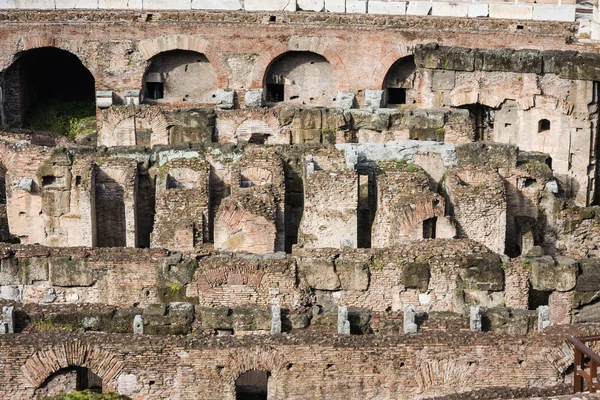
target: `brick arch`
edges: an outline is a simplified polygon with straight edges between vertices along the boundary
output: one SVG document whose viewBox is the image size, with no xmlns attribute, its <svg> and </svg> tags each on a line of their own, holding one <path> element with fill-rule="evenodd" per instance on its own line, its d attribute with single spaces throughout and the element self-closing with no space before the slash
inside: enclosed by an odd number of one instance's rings
<svg viewBox="0 0 600 400">
<path fill-rule="evenodd" d="M 149 60 L 153 57 L 163 52 L 175 50 L 183 50 L 192 51 L 203 54 L 209 61 L 215 70 L 217 77 L 217 84 L 218 88 L 226 89 L 229 85 L 229 66 L 220 58 L 218 53 L 214 50 L 209 41 L 199 36 L 187 35 L 171 35 L 150 39 L 146 39 L 139 42 L 138 48 L 144 59 Z"/>
<path fill-rule="evenodd" d="M 374 89 L 383 89 L 383 84 L 386 77 L 388 73 L 394 64 L 401 59 L 409 56 L 414 55 L 414 52 L 405 47 L 399 47 L 401 46 L 395 48 L 387 54 L 384 58 L 379 61 L 373 70 L 371 77 L 371 83 Z"/>
<path fill-rule="evenodd" d="M 145 106 L 140 106 L 112 107 L 102 111 L 99 144 L 111 143 L 111 137 L 115 134 L 115 130 L 120 123 L 131 118 L 143 118 L 147 120 L 152 129 L 151 144 L 168 144 L 169 140 L 168 133 L 168 128 L 170 125 L 162 111 L 156 107 Z"/>
<path fill-rule="evenodd" d="M 263 349 L 257 348 L 257 349 L 246 351 L 241 349 L 237 349 L 229 355 L 228 365 L 230 370 L 231 383 L 235 386 L 235 382 L 240 375 L 250 370 L 262 370 L 270 372 L 272 378 L 277 379 L 284 370 L 287 362 L 283 355 L 273 349 Z"/>
<path fill-rule="evenodd" d="M 21 368 L 21 370 L 27 380 L 34 388 L 38 388 L 53 374 L 59 370 L 73 366 L 79 366 L 88 368 L 102 379 L 103 383 L 108 388 L 114 388 L 110 383 L 118 377 L 122 370 L 123 366 L 123 362 L 114 354 L 96 347 L 76 341 L 53 346 L 44 350 L 39 350 L 31 356 Z"/>
<path fill-rule="evenodd" d="M 98 69 L 90 65 L 84 52 L 86 46 L 82 46 L 73 41 L 66 39 L 43 35 L 36 35 L 32 36 L 25 36 L 21 37 L 17 46 L 17 50 L 8 64 L 2 65 L 4 70 L 10 67 L 20 56 L 23 52 L 40 48 L 53 48 L 66 51 L 76 56 L 81 62 L 84 67 L 92 74 L 95 84 L 97 81 Z"/>
<path fill-rule="evenodd" d="M 326 39 L 317 37 L 292 37 L 285 43 L 279 43 L 267 49 L 257 60 L 255 65 L 251 85 L 252 89 L 263 88 L 264 79 L 269 68 L 275 60 L 288 52 L 297 51 L 303 51 L 315 53 L 324 57 L 332 66 L 334 70 L 334 75 L 338 85 L 338 90 L 348 90 L 350 84 L 347 80 L 347 75 L 345 70 L 345 66 L 339 54 L 331 48 L 329 43 Z"/>
</svg>

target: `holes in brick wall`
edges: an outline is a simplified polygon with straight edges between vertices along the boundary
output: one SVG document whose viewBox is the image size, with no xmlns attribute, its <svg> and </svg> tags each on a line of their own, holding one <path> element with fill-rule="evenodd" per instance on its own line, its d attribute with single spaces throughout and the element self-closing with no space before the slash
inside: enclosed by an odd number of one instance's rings
<svg viewBox="0 0 600 400">
<path fill-rule="evenodd" d="M 550 291 L 541 291 L 530 288 L 528 302 L 528 310 L 536 310 L 540 306 L 545 306 L 549 305 L 549 298 L 552 292 Z"/>
<path fill-rule="evenodd" d="M 549 120 L 545 119 L 541 119 L 538 123 L 538 133 L 546 132 L 550 130 L 551 126 L 551 124 Z"/>
<path fill-rule="evenodd" d="M 268 394 L 268 380 L 270 375 L 268 371 L 260 370 L 249 370 L 238 377 L 235 382 L 236 394 L 236 400 L 267 400 Z"/>
<path fill-rule="evenodd" d="M 164 96 L 164 83 L 160 82 L 146 82 L 146 92 L 149 99 L 158 100 L 158 99 L 162 99 Z"/>
<path fill-rule="evenodd" d="M 423 221 L 423 238 L 426 239 L 432 239 L 436 238 L 436 233 L 437 217 L 434 217 Z"/>
<path fill-rule="evenodd" d="M 406 104 L 406 89 L 402 88 L 388 88 L 386 89 L 387 93 L 387 99 L 388 99 L 387 103 L 391 105 L 399 105 Z"/>
<path fill-rule="evenodd" d="M 284 85 L 282 84 L 267 84 L 266 87 L 266 98 L 267 102 L 280 102 L 284 101 Z"/>
<path fill-rule="evenodd" d="M 75 184 L 77 187 L 81 186 L 82 181 L 82 177 L 80 176 L 76 176 L 75 183 Z"/>
</svg>

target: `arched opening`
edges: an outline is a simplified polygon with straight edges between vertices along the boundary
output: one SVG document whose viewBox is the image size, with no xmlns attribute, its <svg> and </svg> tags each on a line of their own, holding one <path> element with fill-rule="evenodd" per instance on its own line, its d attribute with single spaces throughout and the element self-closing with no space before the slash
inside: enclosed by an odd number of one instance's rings
<svg viewBox="0 0 600 400">
<path fill-rule="evenodd" d="M 392 108 L 401 105 L 413 103 L 409 91 L 413 86 L 415 74 L 415 65 L 413 56 L 409 56 L 400 59 L 394 63 L 388 72 L 384 80 L 383 86 L 384 94 L 384 104 L 388 107 Z"/>
<path fill-rule="evenodd" d="M 335 80 L 333 67 L 326 58 L 313 52 L 298 51 L 292 51 L 283 54 L 272 62 L 266 72 L 264 89 L 266 103 L 280 103 L 317 106 L 331 106 L 334 102 L 337 91 L 337 84 Z"/>
<path fill-rule="evenodd" d="M 52 397 L 75 391 L 89 390 L 94 393 L 102 393 L 103 385 L 102 379 L 88 368 L 76 366 L 73 367 L 63 368 L 57 371 L 47 378 L 41 386 L 36 391 L 36 398 L 43 398 Z"/>
<path fill-rule="evenodd" d="M 173 50 L 160 53 L 151 58 L 150 63 L 143 80 L 143 93 L 145 101 L 150 103 L 160 101 L 171 102 L 211 103 L 213 98 L 213 93 L 217 88 L 217 79 L 216 72 L 205 55 L 194 51 L 182 50 Z"/>
<path fill-rule="evenodd" d="M 268 371 L 260 370 L 249 370 L 238 377 L 235 383 L 236 393 L 236 400 L 268 400 L 268 384 L 270 375 Z"/>
<path fill-rule="evenodd" d="M 545 119 L 541 119 L 538 123 L 538 133 L 546 132 L 550 130 L 551 124 L 549 120 Z"/>
<path fill-rule="evenodd" d="M 96 128 L 95 87 L 94 77 L 75 54 L 56 48 L 46 47 L 24 51 L 6 71 L 4 78 L 4 123 L 9 126 L 49 131 L 61 134 L 67 134 L 72 137 L 78 134 L 90 133 Z"/>
</svg>

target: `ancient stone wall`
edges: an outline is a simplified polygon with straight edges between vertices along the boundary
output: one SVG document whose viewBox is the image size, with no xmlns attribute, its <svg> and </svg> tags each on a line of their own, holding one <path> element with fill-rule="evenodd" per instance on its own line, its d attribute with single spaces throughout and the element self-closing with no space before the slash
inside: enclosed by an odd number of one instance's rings
<svg viewBox="0 0 600 400">
<path fill-rule="evenodd" d="M 480 387 L 551 387 L 557 385 L 572 359 L 571 349 L 564 342 L 567 336 L 589 332 L 590 327 L 577 329 L 555 330 L 543 336 L 507 338 L 490 334 L 464 334 L 459 336 L 444 334 L 403 335 L 376 340 L 364 337 L 328 338 L 311 336 L 292 338 L 283 337 L 270 339 L 265 343 L 265 337 L 180 339 L 122 336 L 116 336 L 108 344 L 104 335 L 54 335 L 50 334 L 22 335 L 2 340 L 1 349 L 5 362 L 5 372 L 0 379 L 0 394 L 6 398 L 28 398 L 54 373 L 73 366 L 87 367 L 101 378 L 105 390 L 111 389 L 127 395 L 143 398 L 156 398 L 177 396 L 181 398 L 235 399 L 235 379 L 247 370 L 256 369 L 270 372 L 269 398 L 280 399 L 301 396 L 343 395 L 351 399 L 367 399 L 384 396 L 406 399 L 467 391 Z M 367 384 L 364 371 L 370 371 L 369 382 L 378 384 Z M 518 364 L 536 368 L 515 368 Z"/>
</svg>

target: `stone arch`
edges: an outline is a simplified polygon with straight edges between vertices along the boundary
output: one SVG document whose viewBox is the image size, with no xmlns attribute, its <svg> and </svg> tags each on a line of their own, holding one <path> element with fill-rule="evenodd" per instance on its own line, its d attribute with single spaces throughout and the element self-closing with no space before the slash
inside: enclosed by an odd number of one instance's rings
<svg viewBox="0 0 600 400">
<path fill-rule="evenodd" d="M 256 349 L 253 351 L 241 351 L 237 350 L 229 355 L 229 364 L 231 383 L 234 384 L 238 377 L 243 373 L 250 370 L 264 370 L 270 372 L 272 378 L 277 379 L 285 369 L 287 362 L 283 355 L 272 349 Z"/>
<path fill-rule="evenodd" d="M 41 386 L 48 378 L 61 369 L 76 366 L 88 368 L 102 379 L 104 385 L 108 388 L 113 388 L 113 382 L 123 370 L 123 362 L 114 354 L 96 347 L 76 341 L 53 346 L 44 350 L 39 350 L 31 356 L 21 368 L 26 379 L 32 387 L 37 388 Z"/>
<path fill-rule="evenodd" d="M 123 145 L 144 145 L 150 147 L 159 144 L 169 144 L 169 134 L 168 130 L 170 125 L 162 111 L 158 108 L 146 106 L 127 106 L 125 107 L 112 107 L 101 111 L 101 123 L 100 134 L 98 140 L 98 145 L 112 146 Z"/>
<path fill-rule="evenodd" d="M 143 57 L 148 61 L 155 56 L 164 52 L 176 50 L 183 50 L 192 51 L 203 54 L 208 60 L 215 70 L 217 78 L 217 87 L 224 89 L 229 87 L 229 68 L 225 62 L 221 59 L 209 41 L 201 37 L 192 35 L 170 35 L 156 38 L 143 40 L 139 42 L 138 48 Z"/>
<path fill-rule="evenodd" d="M 279 43 L 269 48 L 261 54 L 257 60 L 255 65 L 251 84 L 251 88 L 257 89 L 262 88 L 268 69 L 274 61 L 285 53 L 293 51 L 315 53 L 322 56 L 332 65 L 334 73 L 334 78 L 338 85 L 338 90 L 344 91 L 348 89 L 350 85 L 347 79 L 347 74 L 345 70 L 345 66 L 338 52 L 330 47 L 330 43 L 325 38 L 315 37 L 300 37 L 294 36 L 289 39 L 287 43 Z"/>
<path fill-rule="evenodd" d="M 317 53 L 309 51 L 289 51 L 282 54 L 273 60 L 266 70 L 264 80 L 265 101 L 270 102 L 280 102 L 284 104 L 291 104 L 315 106 L 333 106 L 338 92 L 338 82 L 336 77 L 335 70 L 327 58 Z"/>
<path fill-rule="evenodd" d="M 415 101 L 413 93 L 416 68 L 414 60 L 414 56 L 410 55 L 399 59 L 391 65 L 384 79 L 382 85 L 384 92 L 384 99 L 383 101 L 386 106 L 396 107 L 405 104 L 414 104 Z"/>
<path fill-rule="evenodd" d="M 238 141 L 247 141 L 253 143 L 257 143 L 264 144 L 270 136 L 276 136 L 277 130 L 272 128 L 267 122 L 257 119 L 247 119 L 238 125 L 235 131 L 235 136 Z"/>
<path fill-rule="evenodd" d="M 377 61 L 375 67 L 371 76 L 371 81 L 373 85 L 373 88 L 379 89 L 383 89 L 384 81 L 390 70 L 396 62 L 403 58 L 414 55 L 414 51 L 410 50 L 405 46 L 399 46 L 388 50 L 390 50 L 381 60 Z"/>
<path fill-rule="evenodd" d="M 2 115 L 2 123 L 21 128 L 27 121 L 27 116 L 32 107 L 42 106 L 37 112 L 48 112 L 66 114 L 69 118 L 73 116 L 79 118 L 89 117 L 95 119 L 95 98 L 96 78 L 90 68 L 86 65 L 79 49 L 72 51 L 69 42 L 37 36 L 35 40 L 24 40 L 23 49 L 16 53 L 10 66 L 4 71 L 2 85 L 3 94 Z M 61 104 L 76 101 L 76 105 L 69 104 L 66 112 Z M 34 127 L 40 129 L 50 129 L 50 126 L 46 127 Z"/>
</svg>

